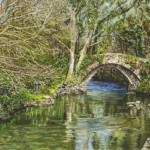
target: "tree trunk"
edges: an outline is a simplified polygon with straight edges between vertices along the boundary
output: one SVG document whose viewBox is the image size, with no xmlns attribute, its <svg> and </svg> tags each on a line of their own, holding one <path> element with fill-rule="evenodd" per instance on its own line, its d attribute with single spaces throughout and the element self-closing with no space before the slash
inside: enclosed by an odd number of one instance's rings
<svg viewBox="0 0 150 150">
<path fill-rule="evenodd" d="M 1 1 L 0 6 L 0 13 L 4 13 L 3 12 L 6 8 L 7 4 L 7 0 L 1 0 L 0 3 Z"/>
<path fill-rule="evenodd" d="M 78 32 L 76 24 L 76 17 L 74 13 L 71 13 L 72 26 L 71 33 L 71 47 L 69 51 L 70 53 L 69 63 L 69 67 L 67 76 L 67 80 L 70 79 L 72 79 L 74 74 L 74 70 L 75 58 L 75 51 L 77 43 L 78 37 Z"/>
<path fill-rule="evenodd" d="M 87 50 L 90 45 L 93 35 L 97 29 L 99 24 L 99 22 L 97 22 L 93 28 L 93 30 L 92 28 L 90 32 L 89 30 L 89 34 L 86 40 L 85 44 L 83 48 L 80 52 L 80 56 L 78 62 L 76 66 L 76 71 L 78 71 L 83 60 L 87 52 Z"/>
<path fill-rule="evenodd" d="M 89 46 L 94 32 L 93 28 L 90 32 L 88 37 L 83 48 L 80 52 L 80 57 L 77 64 L 76 69 L 76 71 L 78 71 L 83 60 L 87 51 L 87 49 Z"/>
<path fill-rule="evenodd" d="M 71 79 L 73 77 L 74 71 L 74 50 L 72 48 L 70 51 L 69 65 L 68 74 L 67 75 L 67 79 Z"/>
</svg>

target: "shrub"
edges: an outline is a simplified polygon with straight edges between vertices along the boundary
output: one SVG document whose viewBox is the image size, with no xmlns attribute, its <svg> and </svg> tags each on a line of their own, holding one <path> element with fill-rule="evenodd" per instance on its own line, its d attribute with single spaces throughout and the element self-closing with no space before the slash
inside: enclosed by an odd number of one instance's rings
<svg viewBox="0 0 150 150">
<path fill-rule="evenodd" d="M 30 94 L 29 90 L 26 90 L 28 89 L 21 87 L 23 88 L 21 88 L 15 92 L 16 93 L 12 95 L 11 99 L 19 101 L 18 100 L 20 101 L 23 100 L 31 100 L 32 99 L 31 92 Z"/>
</svg>

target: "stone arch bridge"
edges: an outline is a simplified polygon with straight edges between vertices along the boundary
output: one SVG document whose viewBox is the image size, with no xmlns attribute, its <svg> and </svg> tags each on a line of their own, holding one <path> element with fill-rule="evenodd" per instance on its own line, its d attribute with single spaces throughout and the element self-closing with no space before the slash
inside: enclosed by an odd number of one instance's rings
<svg viewBox="0 0 150 150">
<path fill-rule="evenodd" d="M 81 78 L 80 79 L 82 84 L 86 84 L 97 72 L 99 70 L 103 67 L 109 67 L 114 68 L 121 72 L 126 78 L 129 81 L 130 85 L 130 90 L 135 90 L 140 82 L 141 76 L 140 77 L 140 72 L 144 63 L 145 63 L 149 60 L 146 59 L 133 56 L 119 53 L 105 53 L 98 56 L 102 59 L 99 59 L 101 60 L 95 59 L 93 63 L 88 66 L 81 74 Z"/>
</svg>

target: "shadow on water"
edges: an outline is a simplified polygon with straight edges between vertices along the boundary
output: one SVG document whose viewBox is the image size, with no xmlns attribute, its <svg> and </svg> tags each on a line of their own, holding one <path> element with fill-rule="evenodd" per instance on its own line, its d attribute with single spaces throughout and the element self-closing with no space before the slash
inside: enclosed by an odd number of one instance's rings
<svg viewBox="0 0 150 150">
<path fill-rule="evenodd" d="M 127 90 L 123 86 L 112 83 L 106 83 L 91 81 L 87 86 L 88 90 L 88 94 L 73 96 L 65 96 L 60 98 L 56 100 L 55 104 L 51 107 L 29 108 L 24 112 L 16 115 L 16 117 L 9 122 L 0 126 L 0 149 L 5 150 L 26 150 L 24 149 L 33 150 L 135 150 L 140 150 L 144 143 L 146 138 L 150 136 L 150 113 L 149 109 L 141 113 L 131 116 L 131 108 L 127 107 L 127 102 L 132 102 L 141 101 L 144 108 L 148 105 L 150 98 L 144 98 L 136 97 L 133 95 L 126 95 Z"/>
</svg>

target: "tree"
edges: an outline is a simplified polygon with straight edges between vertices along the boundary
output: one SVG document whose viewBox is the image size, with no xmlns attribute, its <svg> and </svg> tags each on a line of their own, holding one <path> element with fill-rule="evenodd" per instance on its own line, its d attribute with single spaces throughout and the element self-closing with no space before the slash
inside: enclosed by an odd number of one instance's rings
<svg viewBox="0 0 150 150">
<path fill-rule="evenodd" d="M 66 36 L 68 32 L 68 28 L 65 23 L 66 17 L 65 7 L 64 3 L 57 0 L 44 0 L 46 1 L 34 0 L 30 1 L 26 0 L 21 1 L 17 0 L 13 1 L 10 1 L 4 0 L 2 4 L 6 3 L 5 8 L 3 4 L 3 10 L 0 15 L 0 76 L 1 72 L 11 80 L 13 84 L 17 83 L 14 81 L 21 82 L 29 77 L 41 76 L 43 77 L 47 76 L 51 76 L 54 78 L 58 77 L 56 70 L 51 64 L 52 58 L 58 54 L 56 53 L 65 53 L 62 51 L 66 48 L 65 44 L 60 44 L 62 39 L 66 44 L 68 42 L 67 36 Z"/>
<path fill-rule="evenodd" d="M 67 0 L 63 1 L 59 0 L 44 0 L 46 1 L 34 0 L 29 1 L 27 0 L 19 0 L 11 1 L 3 0 L 2 7 L 3 8 L 0 14 L 0 67 L 2 71 L 11 76 L 15 74 L 22 76 L 36 76 L 40 73 L 43 77 L 49 74 L 46 72 L 52 72 L 63 80 L 65 75 L 67 80 L 73 79 L 80 74 L 80 72 L 86 60 L 93 61 L 89 59 L 106 51 L 111 51 L 115 52 L 113 48 L 115 46 L 119 52 L 141 55 L 140 51 L 142 48 L 142 54 L 146 55 L 149 51 L 145 47 L 145 43 L 149 42 L 149 26 L 148 15 L 143 16 L 141 12 L 150 12 L 143 0 L 140 3 L 135 0 L 127 1 L 129 0 L 115 0 L 111 1 L 101 0 L 84 0 L 80 1 L 76 0 Z M 137 13 L 142 17 L 134 19 Z M 57 70 L 63 72 L 63 76 L 62 78 L 62 73 L 58 74 Z M 126 51 L 125 47 L 130 47 Z M 144 36 L 146 32 L 147 36 Z M 142 46 L 144 41 L 144 47 Z M 134 53 L 134 48 L 136 49 Z"/>
<path fill-rule="evenodd" d="M 103 1 L 105 0 L 98 1 L 100 0 L 94 1 L 96 0 L 88 1 L 84 1 L 67 0 L 68 4 L 68 10 L 70 11 L 71 29 L 71 42 L 69 50 L 70 54 L 70 59 L 69 68 L 68 72 L 67 79 L 73 78 L 74 74 L 78 72 L 79 72 L 82 63 L 88 51 L 88 49 L 92 49 L 94 47 L 90 45 L 93 45 L 98 47 L 99 46 L 101 41 L 103 41 L 103 37 L 108 34 L 110 35 L 113 32 L 110 28 L 116 24 L 117 22 L 121 21 L 124 14 L 128 15 L 129 12 L 130 14 L 130 10 L 135 6 L 137 1 L 126 1 L 124 0 L 120 1 L 116 0 L 112 1 Z M 75 54 L 77 55 L 78 59 L 75 60 Z M 80 52 L 78 54 L 78 52 L 80 48 Z M 76 61 L 76 65 L 75 67 L 75 63 Z"/>
<path fill-rule="evenodd" d="M 150 51 L 149 45 L 150 43 L 150 38 L 149 40 L 150 34 L 149 24 L 150 22 L 149 11 L 148 7 L 149 3 L 144 1 L 140 1 L 142 2 L 136 4 L 133 8 L 130 14 L 126 15 L 125 16 L 123 20 L 115 27 L 114 38 L 113 44 L 111 48 L 117 52 L 125 53 L 136 56 L 141 57 L 146 57 L 146 56 Z"/>
</svg>

